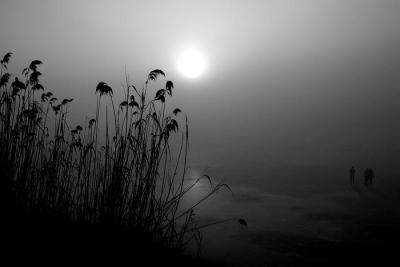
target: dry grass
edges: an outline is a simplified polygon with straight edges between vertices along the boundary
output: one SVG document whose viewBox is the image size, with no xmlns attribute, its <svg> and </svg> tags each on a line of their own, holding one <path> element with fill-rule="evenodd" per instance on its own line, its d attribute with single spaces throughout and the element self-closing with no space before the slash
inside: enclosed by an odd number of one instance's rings
<svg viewBox="0 0 400 267">
<path fill-rule="evenodd" d="M 4 199 L 15 201 L 18 208 L 89 225 L 105 225 L 121 229 L 150 234 L 154 240 L 172 248 L 182 249 L 192 238 L 200 238 L 199 227 L 193 224 L 194 210 L 200 203 L 226 185 L 222 184 L 211 185 L 209 194 L 187 209 L 181 210 L 181 198 L 190 192 L 191 188 L 202 179 L 211 179 L 207 176 L 202 176 L 190 185 L 185 185 L 188 144 L 188 126 L 187 119 L 178 108 L 168 112 L 167 102 L 173 93 L 174 87 L 172 81 L 166 81 L 163 89 L 158 90 L 154 98 L 149 98 L 149 89 L 155 80 L 166 77 L 164 72 L 157 69 L 150 72 L 142 88 L 138 89 L 127 80 L 124 89 L 124 101 L 117 105 L 113 101 L 113 90 L 106 82 L 99 82 L 95 90 L 97 97 L 96 113 L 85 125 L 72 127 L 68 122 L 68 109 L 73 99 L 59 100 L 41 85 L 39 68 L 42 62 L 38 60 L 33 61 L 22 71 L 22 78 L 14 77 L 6 71 L 12 53 L 7 53 L 1 62 L 0 101 L 0 152 L 1 194 Z M 176 146 L 171 150 L 170 141 L 172 137 L 179 140 Z"/>
</svg>

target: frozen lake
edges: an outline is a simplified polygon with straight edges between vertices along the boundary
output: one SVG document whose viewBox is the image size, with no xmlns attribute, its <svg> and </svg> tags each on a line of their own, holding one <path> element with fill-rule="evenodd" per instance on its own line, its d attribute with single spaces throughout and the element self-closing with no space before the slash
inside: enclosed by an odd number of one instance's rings
<svg viewBox="0 0 400 267">
<path fill-rule="evenodd" d="M 381 177 L 370 187 L 366 187 L 359 176 L 354 186 L 349 184 L 345 176 L 337 179 L 337 183 L 327 182 L 328 186 L 320 186 L 317 181 L 311 184 L 309 179 L 304 179 L 308 182 L 285 189 L 272 186 L 271 192 L 262 188 L 232 185 L 233 195 L 225 189 L 198 207 L 197 211 L 198 225 L 204 225 L 211 222 L 233 217 L 246 219 L 248 227 L 243 226 L 234 221 L 211 226 L 202 230 L 203 236 L 202 257 L 225 263 L 230 266 L 267 266 L 315 265 L 327 264 L 334 259 L 338 260 L 347 256 L 348 250 L 356 250 L 352 256 L 357 257 L 362 254 L 362 260 L 368 260 L 368 251 L 379 249 L 399 235 L 398 226 L 400 216 L 400 209 L 398 205 L 400 198 L 400 185 L 393 179 L 385 179 Z M 205 179 L 202 184 L 196 187 L 188 198 L 193 201 L 208 191 L 208 184 Z"/>
</svg>

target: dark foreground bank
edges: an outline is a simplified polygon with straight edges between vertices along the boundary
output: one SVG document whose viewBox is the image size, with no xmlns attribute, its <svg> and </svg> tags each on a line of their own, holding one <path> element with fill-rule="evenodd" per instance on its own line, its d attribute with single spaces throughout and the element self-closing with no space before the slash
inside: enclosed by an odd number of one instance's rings
<svg viewBox="0 0 400 267">
<path fill-rule="evenodd" d="M 18 210 L 6 208 L 6 217 L 2 218 L 1 237 L 1 261 L 16 264 L 20 263 L 27 264 L 50 264 L 56 266 L 67 263 L 76 265 L 84 263 L 92 265 L 103 264 L 117 266 L 128 264 L 132 266 L 156 266 L 160 264 L 166 264 L 170 266 L 217 266 L 217 264 L 197 257 L 188 255 L 184 252 L 175 250 L 151 240 L 150 235 L 137 231 L 119 229 L 111 225 L 92 225 L 70 221 L 65 218 L 50 216 L 32 212 L 25 212 Z"/>
<path fill-rule="evenodd" d="M 58 265 L 66 263 L 71 264 L 89 264 L 93 265 L 102 264 L 117 266 L 128 264 L 132 266 L 155 266 L 161 264 L 171 266 L 221 266 L 221 261 L 217 262 L 194 257 L 167 247 L 152 240 L 150 236 L 138 231 L 125 231 L 112 225 L 88 224 L 76 222 L 72 222 L 66 218 L 45 215 L 35 211 L 23 211 L 12 205 L 3 208 L 4 214 L 1 227 L 2 261 L 10 261 L 14 263 L 47 264 Z M 347 240 L 331 241 L 321 238 L 312 238 L 297 234 L 274 231 L 261 232 L 249 230 L 237 235 L 233 239 L 248 241 L 263 248 L 263 262 L 255 254 L 253 260 L 247 261 L 246 265 L 239 261 L 223 261 L 225 266 L 397 266 L 400 262 L 399 246 L 400 234 L 400 221 L 396 217 L 382 217 L 360 222 L 356 225 L 348 225 Z M 252 253 L 252 247 L 247 247 L 247 253 Z M 220 255 L 220 257 L 230 257 L 230 255 Z"/>
</svg>

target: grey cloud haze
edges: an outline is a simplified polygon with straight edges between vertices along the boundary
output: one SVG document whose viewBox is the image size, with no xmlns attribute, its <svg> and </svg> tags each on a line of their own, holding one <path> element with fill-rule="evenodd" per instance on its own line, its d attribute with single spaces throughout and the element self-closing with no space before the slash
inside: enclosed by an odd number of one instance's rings
<svg viewBox="0 0 400 267">
<path fill-rule="evenodd" d="M 249 173 L 258 178 L 256 183 L 264 183 L 268 174 L 284 175 L 289 169 L 298 170 L 310 166 L 321 171 L 346 172 L 348 164 L 357 164 L 361 168 L 367 165 L 374 165 L 387 175 L 393 177 L 400 172 L 397 166 L 400 150 L 399 134 L 400 84 L 400 35 L 399 0 L 300 1 L 58 1 L 29 1 L 3 0 L 0 5 L 0 53 L 15 52 L 12 62 L 13 69 L 20 71 L 27 62 L 37 58 L 43 60 L 43 83 L 62 97 L 75 97 L 73 120 L 83 121 L 82 114 L 93 113 L 95 101 L 93 94 L 96 83 L 104 79 L 117 90 L 124 78 L 124 65 L 136 84 L 141 85 L 150 69 L 162 68 L 176 84 L 176 103 L 189 114 L 191 131 L 191 156 L 194 163 L 200 166 L 210 165 L 215 173 L 237 183 L 244 183 L 242 173 Z M 196 80 L 186 80 L 176 70 L 177 55 L 188 45 L 195 45 L 205 53 L 209 65 L 203 77 Z"/>
</svg>

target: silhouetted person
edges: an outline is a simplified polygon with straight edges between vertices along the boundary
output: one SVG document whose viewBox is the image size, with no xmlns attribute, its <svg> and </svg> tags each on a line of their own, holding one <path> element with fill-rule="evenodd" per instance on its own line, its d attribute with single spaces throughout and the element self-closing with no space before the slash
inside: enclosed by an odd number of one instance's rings
<svg viewBox="0 0 400 267">
<path fill-rule="evenodd" d="M 371 169 L 369 169 L 369 184 L 372 185 L 373 181 L 373 180 L 375 177 L 374 171 Z"/>
<path fill-rule="evenodd" d="M 366 168 L 364 172 L 364 183 L 367 187 L 368 186 L 369 180 L 369 168 Z"/>
<path fill-rule="evenodd" d="M 354 184 L 355 178 L 355 170 L 354 166 L 352 166 L 349 171 L 350 173 L 350 184 Z"/>
<path fill-rule="evenodd" d="M 367 168 L 364 173 L 365 183 L 366 186 L 372 185 L 373 180 L 375 176 L 374 171 L 372 169 L 368 168 Z"/>
</svg>

